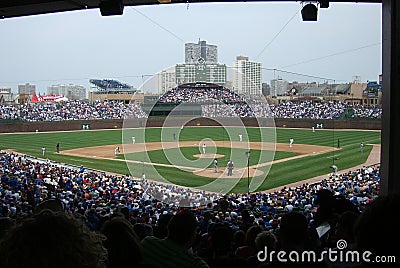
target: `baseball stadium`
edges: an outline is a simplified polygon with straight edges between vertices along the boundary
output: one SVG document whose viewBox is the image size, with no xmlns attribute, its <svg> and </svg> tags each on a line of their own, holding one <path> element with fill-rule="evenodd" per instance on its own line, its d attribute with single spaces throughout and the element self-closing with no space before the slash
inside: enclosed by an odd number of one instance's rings
<svg viewBox="0 0 400 268">
<path fill-rule="evenodd" d="M 240 96 L 228 89 L 214 84 L 200 83 L 182 85 L 164 94 L 146 114 L 140 105 L 121 107 L 121 114 L 130 114 L 130 118 L 117 118 L 108 122 L 112 129 L 94 129 L 89 120 L 77 123 L 79 130 L 49 131 L 44 128 L 29 132 L 9 133 L 0 136 L 0 143 L 4 150 L 37 158 L 114 174 L 132 176 L 136 178 L 145 177 L 150 180 L 216 193 L 244 193 L 270 191 L 289 184 L 298 185 L 310 181 L 316 181 L 331 174 L 336 166 L 336 171 L 356 170 L 361 167 L 379 164 L 380 144 L 380 132 L 376 130 L 354 129 L 346 129 L 342 126 L 346 120 L 341 118 L 323 119 L 312 119 L 312 115 L 306 119 L 299 120 L 305 127 L 291 127 L 291 121 L 277 123 L 269 114 L 280 109 L 260 101 L 247 102 Z M 57 129 L 55 125 L 70 127 L 63 122 L 52 122 L 45 127 Z M 227 175 L 227 164 L 230 159 L 234 164 L 232 176 Z M 342 107 L 326 117 L 335 116 L 340 109 L 349 112 L 347 107 Z M 13 123 L 13 128 L 20 124 L 26 127 L 28 123 Z M 213 163 L 217 159 L 218 171 L 214 170 Z M 192 101 L 193 95 L 204 102 Z M 369 125 L 380 120 L 369 119 Z M 113 103 L 106 103 L 114 111 Z M 365 144 L 361 152 L 359 144 Z M 32 111 L 30 116 L 37 114 Z M 363 125 L 359 118 L 358 124 Z M 39 128 L 37 124 L 30 125 Z M 290 139 L 295 141 L 290 145 Z M 215 102 L 222 99 L 221 103 Z"/>
<path fill-rule="evenodd" d="M 28 82 L 20 88 L 16 98 L 9 88 L 1 87 L 0 94 L 0 267 L 112 268 L 117 267 L 258 267 L 306 266 L 315 267 L 368 267 L 379 262 L 398 263 L 398 250 L 391 245 L 399 239 L 398 223 L 393 215 L 400 202 L 398 182 L 386 177 L 393 174 L 393 149 L 398 145 L 392 141 L 398 130 L 387 126 L 398 119 L 397 107 L 382 92 L 384 88 L 397 96 L 391 86 L 399 84 L 390 71 L 396 73 L 399 66 L 386 63 L 398 58 L 398 37 L 389 26 L 382 26 L 383 46 L 384 68 L 377 81 L 340 83 L 330 79 L 320 82 L 283 82 L 276 72 L 308 79 L 325 78 L 276 69 L 268 69 L 244 56 L 237 56 L 232 68 L 218 62 L 216 45 L 209 45 L 203 40 L 185 44 L 185 63 L 152 75 L 141 75 L 143 84 L 137 88 L 119 79 L 84 78 L 90 83 L 90 93 L 77 84 L 48 86 L 48 95 L 37 94 Z M 99 8 L 101 16 L 122 16 L 124 6 L 184 4 L 186 13 L 196 1 L 143 1 L 139 3 L 130 0 L 56 1 L 33 0 L 28 3 L 8 1 L 0 4 L 0 18 L 7 19 L 16 17 L 66 11 Z M 302 2 L 298 12 L 304 21 L 316 21 L 317 9 L 327 9 L 331 1 Z M 396 29 L 399 7 L 393 0 L 383 0 L 383 12 L 385 23 Z M 173 32 L 132 7 L 135 12 L 178 39 Z M 261 82 L 261 71 L 274 73 L 270 85 Z M 118 42 L 117 34 L 102 36 L 99 43 Z M 270 43 L 289 25 L 292 16 Z M 393 118 L 384 113 L 392 110 Z M 105 56 L 100 62 L 109 64 Z M 374 46 L 370 45 L 351 52 Z"/>
<path fill-rule="evenodd" d="M 110 212 L 120 215 L 124 211 L 146 247 L 145 237 L 158 229 L 151 222 L 158 222 L 168 215 L 173 216 L 179 210 L 193 211 L 201 220 L 210 213 L 216 224 L 226 222 L 231 225 L 227 230 L 244 224 L 240 218 L 249 210 L 249 231 L 257 228 L 259 234 L 264 230 L 274 231 L 277 227 L 281 216 L 288 212 L 312 215 L 312 207 L 316 205 L 313 195 L 318 197 L 323 189 L 337 193 L 334 198 L 345 197 L 349 199 L 347 206 L 364 210 L 379 191 L 380 150 L 380 108 L 376 106 L 367 107 L 329 100 L 300 100 L 274 104 L 262 99 L 247 99 L 225 87 L 215 84 L 201 82 L 180 85 L 164 93 L 155 101 L 140 104 L 106 100 L 92 102 L 74 101 L 29 104 L 13 107 L 2 106 L 3 132 L 0 137 L 2 172 L 1 179 L 3 189 L 18 193 L 25 202 L 14 203 L 8 199 L 2 199 L 3 207 L 10 211 L 9 215 L 30 214 L 31 208 L 54 201 L 70 214 L 83 213 L 87 218 L 86 225 L 96 231 L 101 226 L 97 219 L 106 218 Z M 236 253 L 243 265 L 249 265 L 237 247 Z M 34 189 L 31 199 L 24 190 Z M 147 226 L 149 233 L 139 229 Z M 185 219 L 184 224 L 191 220 Z"/>
<path fill-rule="evenodd" d="M 32 208 L 43 206 L 55 206 L 71 215 L 81 215 L 86 218 L 85 222 L 93 231 L 102 230 L 100 219 L 110 219 L 123 214 L 146 251 L 153 236 L 160 238 L 166 237 L 157 233 L 157 224 L 165 218 L 181 215 L 178 211 L 189 211 L 201 221 L 211 216 L 210 226 L 217 225 L 226 226 L 230 244 L 234 234 L 240 230 L 257 234 L 277 234 L 283 215 L 312 215 L 320 222 L 315 210 L 323 192 L 328 191 L 335 202 L 349 201 L 341 209 L 354 213 L 362 212 L 379 193 L 380 147 L 380 106 L 364 106 L 329 100 L 293 100 L 275 105 L 262 98 L 246 98 L 225 87 L 210 83 L 199 82 L 180 85 L 151 100 L 140 104 L 106 100 L 90 103 L 83 101 L 70 101 L 55 103 L 39 103 L 10 107 L 2 106 L 3 132 L 0 136 L 2 173 L 1 180 L 4 197 L 16 192 L 25 201 L 13 203 L 12 199 L 2 198 L 3 206 L 11 217 L 31 213 Z M 242 265 L 252 267 L 245 252 L 240 253 L 245 243 L 233 252 Z M 197 254 L 208 263 L 210 259 L 199 248 Z M 322 231 L 317 241 L 324 241 L 327 231 Z M 156 264 L 163 263 L 163 259 L 155 258 L 152 262 Z M 192 218 L 186 217 L 181 224 L 187 224 Z M 121 261 L 130 256 L 125 254 L 121 257 Z"/>
</svg>

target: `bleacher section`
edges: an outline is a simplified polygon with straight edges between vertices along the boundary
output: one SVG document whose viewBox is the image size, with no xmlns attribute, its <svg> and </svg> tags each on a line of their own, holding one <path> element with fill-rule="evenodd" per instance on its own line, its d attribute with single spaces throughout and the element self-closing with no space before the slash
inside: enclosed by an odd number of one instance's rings
<svg viewBox="0 0 400 268">
<path fill-rule="evenodd" d="M 95 93 L 100 94 L 132 94 L 138 90 L 135 89 L 130 85 L 123 83 L 122 83 L 116 80 L 106 79 L 101 80 L 97 79 L 91 79 L 89 80 L 92 85 L 94 85 L 97 90 Z"/>
</svg>

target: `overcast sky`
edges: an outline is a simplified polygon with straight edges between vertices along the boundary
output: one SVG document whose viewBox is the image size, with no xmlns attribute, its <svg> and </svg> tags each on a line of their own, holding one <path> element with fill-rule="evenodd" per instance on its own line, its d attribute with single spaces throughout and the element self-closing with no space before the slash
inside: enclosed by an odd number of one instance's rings
<svg viewBox="0 0 400 268">
<path fill-rule="evenodd" d="M 47 86 L 58 84 L 75 84 L 82 85 L 89 89 L 89 79 L 114 79 L 138 87 L 152 75 L 184 61 L 184 44 L 204 39 L 209 44 L 217 45 L 219 62 L 231 66 L 237 55 L 248 56 L 250 60 L 261 62 L 263 67 L 263 82 L 269 83 L 272 78 L 281 77 L 289 81 L 309 82 L 313 81 L 343 83 L 352 81 L 355 76 L 359 76 L 362 82 L 369 80 L 376 81 L 381 73 L 381 4 L 355 4 L 331 3 L 329 9 L 319 9 L 317 22 L 303 22 L 301 18 L 301 2 L 270 2 L 264 3 L 175 4 L 151 6 L 125 7 L 123 16 L 102 17 L 98 9 L 0 20 L 0 86 L 9 86 L 16 93 L 18 84 L 30 83 L 37 85 L 37 91 L 43 93 L 47 92 Z M 275 69 L 283 71 L 270 71 Z"/>
</svg>

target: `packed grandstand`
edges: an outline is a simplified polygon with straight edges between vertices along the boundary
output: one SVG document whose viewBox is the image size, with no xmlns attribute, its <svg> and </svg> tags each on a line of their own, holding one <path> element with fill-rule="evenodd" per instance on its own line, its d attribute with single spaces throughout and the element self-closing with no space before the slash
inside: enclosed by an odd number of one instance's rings
<svg viewBox="0 0 400 268">
<path fill-rule="evenodd" d="M 380 119 L 382 115 L 382 108 L 379 106 L 367 107 L 359 105 L 351 105 L 347 103 L 336 101 L 301 101 L 290 101 L 277 104 L 271 104 L 267 105 L 263 102 L 257 101 L 248 101 L 244 106 L 242 100 L 235 101 L 231 100 L 229 102 L 208 104 L 201 103 L 202 117 L 261 117 L 290 118 L 330 119 L 347 118 Z M 45 121 L 84 120 L 109 119 L 142 118 L 148 117 L 148 114 L 144 112 L 140 104 L 123 104 L 125 102 L 106 100 L 92 103 L 85 101 L 71 101 L 56 103 L 44 103 L 28 104 L 12 106 L 0 105 L 0 120 L 18 120 L 30 122 Z M 173 101 L 179 103 L 185 100 L 178 93 Z M 168 100 L 171 101 L 171 95 Z"/>
</svg>

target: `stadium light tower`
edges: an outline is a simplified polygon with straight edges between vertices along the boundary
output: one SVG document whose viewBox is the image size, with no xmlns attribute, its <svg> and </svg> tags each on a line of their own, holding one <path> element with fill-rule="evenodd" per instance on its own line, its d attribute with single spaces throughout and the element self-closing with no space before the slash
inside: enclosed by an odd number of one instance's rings
<svg viewBox="0 0 400 268">
<path fill-rule="evenodd" d="M 250 154 L 250 150 L 245 152 L 247 159 L 247 186 L 248 194 L 250 194 L 249 181 L 249 164 Z"/>
</svg>

